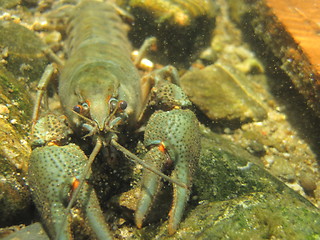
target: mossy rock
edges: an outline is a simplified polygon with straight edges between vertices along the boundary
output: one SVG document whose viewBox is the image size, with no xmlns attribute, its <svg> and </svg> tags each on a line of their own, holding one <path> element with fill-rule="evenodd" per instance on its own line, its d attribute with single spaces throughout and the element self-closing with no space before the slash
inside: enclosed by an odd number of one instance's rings
<svg viewBox="0 0 320 240">
<path fill-rule="evenodd" d="M 259 160 L 229 141 L 205 129 L 202 140 L 202 155 L 193 180 L 193 194 L 183 220 L 177 232 L 170 237 L 167 232 L 167 221 L 159 226 L 152 225 L 137 231 L 137 239 L 320 239 L 320 211 L 307 200 L 266 171 L 261 165 Z"/>
<path fill-rule="evenodd" d="M 0 66 L 0 103 L 2 111 L 0 115 L 0 142 L 1 146 L 0 151 L 0 178 L 2 179 L 0 182 L 0 213 L 1 217 L 0 226 L 22 222 L 27 217 L 31 202 L 29 191 L 26 185 L 25 178 L 27 170 L 27 163 L 31 152 L 31 148 L 28 142 L 27 135 L 29 128 L 29 123 L 31 120 L 31 114 L 32 104 L 30 100 L 30 96 L 27 91 L 25 86 L 15 79 L 16 78 L 2 66 Z"/>
<path fill-rule="evenodd" d="M 293 197 L 289 199 L 289 196 L 285 197 L 280 194 L 260 193 L 256 193 L 248 194 L 241 197 L 224 201 L 212 202 L 205 201 L 189 212 L 185 220 L 181 225 L 179 231 L 171 237 L 167 236 L 165 228 L 161 228 L 161 233 L 153 239 L 251 239 L 319 239 L 319 211 L 312 207 L 306 206 L 305 203 Z"/>
<path fill-rule="evenodd" d="M 0 29 L 1 33 L 0 40 L 0 47 L 8 50 L 8 55 L 4 58 L 0 67 L 0 142 L 1 146 L 0 155 L 0 178 L 2 179 L 0 185 L 0 214 L 1 216 L 0 225 L 3 226 L 25 222 L 32 217 L 30 214 L 31 200 L 29 191 L 26 182 L 27 165 L 31 150 L 28 137 L 28 133 L 30 129 L 31 118 L 33 105 L 27 83 L 28 79 L 37 80 L 39 79 L 47 63 L 46 57 L 42 54 L 41 49 L 43 45 L 39 38 L 31 31 L 20 25 L 10 22 L 0 21 Z"/>
<path fill-rule="evenodd" d="M 15 77 L 22 77 L 28 80 L 33 81 L 38 81 L 42 74 L 43 70 L 48 63 L 48 61 L 43 52 L 46 47 L 39 37 L 32 31 L 21 25 L 8 21 L 0 21 L 0 49 L 7 49 L 7 56 L 5 57 L 6 65 L 5 65 L 8 70 L 13 73 Z"/>
<path fill-rule="evenodd" d="M 33 104 L 31 100 L 30 93 L 28 92 L 26 84 L 22 81 L 17 80 L 17 78 L 2 65 L 0 65 L 0 104 L 7 106 L 9 111 L 8 116 L 3 117 L 5 118 L 8 117 L 8 121 L 13 122 L 14 127 L 22 131 L 21 134 L 24 135 L 27 133 L 29 125 L 31 119 Z"/>
</svg>

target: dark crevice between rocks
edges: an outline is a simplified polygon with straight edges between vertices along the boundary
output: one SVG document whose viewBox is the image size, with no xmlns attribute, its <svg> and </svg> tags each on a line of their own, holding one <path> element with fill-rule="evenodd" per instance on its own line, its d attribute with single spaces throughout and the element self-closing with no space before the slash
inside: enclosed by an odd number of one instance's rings
<svg viewBox="0 0 320 240">
<path fill-rule="evenodd" d="M 179 67 L 189 68 L 191 64 L 198 56 L 201 51 L 210 45 L 211 37 L 211 31 L 215 26 L 215 18 L 211 18 L 207 15 L 203 16 L 199 16 L 193 20 L 193 23 L 189 26 L 174 25 L 167 22 L 160 23 L 153 14 L 144 9 L 138 7 L 131 9 L 131 13 L 135 18 L 133 26 L 129 32 L 128 36 L 134 47 L 138 49 L 148 37 L 157 37 L 157 51 L 151 52 L 148 56 L 151 60 L 166 65 L 170 64 Z"/>
</svg>

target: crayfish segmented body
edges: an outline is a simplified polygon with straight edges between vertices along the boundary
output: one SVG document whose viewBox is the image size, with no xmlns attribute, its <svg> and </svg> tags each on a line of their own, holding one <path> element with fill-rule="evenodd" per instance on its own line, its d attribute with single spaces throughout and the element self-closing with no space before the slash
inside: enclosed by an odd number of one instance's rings
<svg viewBox="0 0 320 240">
<path fill-rule="evenodd" d="M 59 83 L 59 96 L 66 115 L 73 129 L 78 132 L 82 130 L 84 126 L 90 131 L 94 131 L 107 132 L 117 124 L 117 120 L 121 121 L 117 116 L 117 101 L 120 100 L 127 102 L 125 112 L 128 117 L 126 122 L 130 124 L 135 122 L 142 110 L 141 101 L 139 74 L 131 60 L 131 49 L 127 37 L 126 27 L 111 4 L 95 1 L 89 1 L 85 0 L 80 2 L 75 8 L 74 13 L 71 17 L 67 33 L 69 34 L 67 45 L 68 58 L 61 75 Z M 73 112 L 78 112 L 78 115 Z"/>
</svg>

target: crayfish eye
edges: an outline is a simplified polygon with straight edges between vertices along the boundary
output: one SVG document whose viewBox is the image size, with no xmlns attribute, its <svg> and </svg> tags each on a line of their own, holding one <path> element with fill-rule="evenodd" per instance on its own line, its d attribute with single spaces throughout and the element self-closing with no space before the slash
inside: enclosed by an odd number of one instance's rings
<svg viewBox="0 0 320 240">
<path fill-rule="evenodd" d="M 80 114 L 82 111 L 83 107 L 80 105 L 76 105 L 73 107 L 73 111 L 75 111 L 75 112 Z"/>
<path fill-rule="evenodd" d="M 119 102 L 119 105 L 121 110 L 125 110 L 127 107 L 127 102 L 122 100 Z"/>
<path fill-rule="evenodd" d="M 82 103 L 82 108 L 84 112 L 87 112 L 89 109 L 89 104 L 87 102 L 83 102 L 85 103 Z"/>
<path fill-rule="evenodd" d="M 109 103 L 110 110 L 113 111 L 116 109 L 118 102 L 118 100 L 114 98 L 110 98 Z"/>
<path fill-rule="evenodd" d="M 87 102 L 83 102 L 83 103 L 75 105 L 73 108 L 73 112 L 74 111 L 79 114 L 83 115 L 87 115 L 89 111 L 89 104 Z"/>
</svg>

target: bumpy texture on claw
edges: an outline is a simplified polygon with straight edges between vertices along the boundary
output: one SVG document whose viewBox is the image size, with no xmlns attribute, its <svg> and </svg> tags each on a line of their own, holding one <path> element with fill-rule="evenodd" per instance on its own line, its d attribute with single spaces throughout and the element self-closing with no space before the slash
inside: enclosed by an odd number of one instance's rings
<svg viewBox="0 0 320 240">
<path fill-rule="evenodd" d="M 144 158 L 145 161 L 160 169 L 172 161 L 173 166 L 172 177 L 188 186 L 189 190 L 173 184 L 174 191 L 173 202 L 169 215 L 169 234 L 173 234 L 177 229 L 182 218 L 184 209 L 189 197 L 190 193 L 192 172 L 199 158 L 200 152 L 200 135 L 198 127 L 198 122 L 193 112 L 189 110 L 176 109 L 167 112 L 159 111 L 152 115 L 145 130 L 145 138 L 144 142 L 146 146 L 151 146 L 151 148 Z M 157 194 L 161 187 L 161 182 L 158 176 L 151 172 L 145 170 L 142 182 L 141 194 L 135 215 L 136 226 L 141 227 L 144 220 Z M 160 146 L 154 144 L 159 142 L 163 142 L 165 146 L 165 150 L 158 148 Z"/>
<path fill-rule="evenodd" d="M 29 171 L 28 176 L 30 187 L 32 191 L 32 195 L 37 208 L 41 215 L 45 227 L 51 238 L 54 238 L 62 230 L 60 239 L 71 239 L 70 224 L 70 217 L 68 220 L 69 224 L 65 224 L 64 229 L 61 230 L 61 223 L 65 215 L 65 209 L 70 197 L 69 195 L 71 191 L 73 182 L 82 172 L 87 160 L 87 158 L 79 147 L 73 144 L 63 146 L 48 146 L 36 148 L 32 153 L 29 164 Z M 84 213 L 88 220 L 90 226 L 99 239 L 112 239 L 103 217 L 95 192 L 89 184 L 86 183 L 80 193 L 75 207 L 80 208 Z"/>
<path fill-rule="evenodd" d="M 62 117 L 59 117 L 53 114 L 48 114 L 38 120 L 34 127 L 34 129 L 32 137 L 32 146 L 34 147 L 43 146 L 51 142 L 52 143 L 57 143 L 62 144 L 68 140 L 68 135 L 71 134 L 71 129 L 67 127 Z"/>
<path fill-rule="evenodd" d="M 170 110 L 176 106 L 183 108 L 188 108 L 192 106 L 192 104 L 190 100 L 189 100 L 187 96 L 180 87 L 172 83 L 165 81 L 158 83 L 151 97 L 152 101 L 152 102 L 148 104 L 152 104 L 163 110 L 167 111 Z"/>
</svg>

